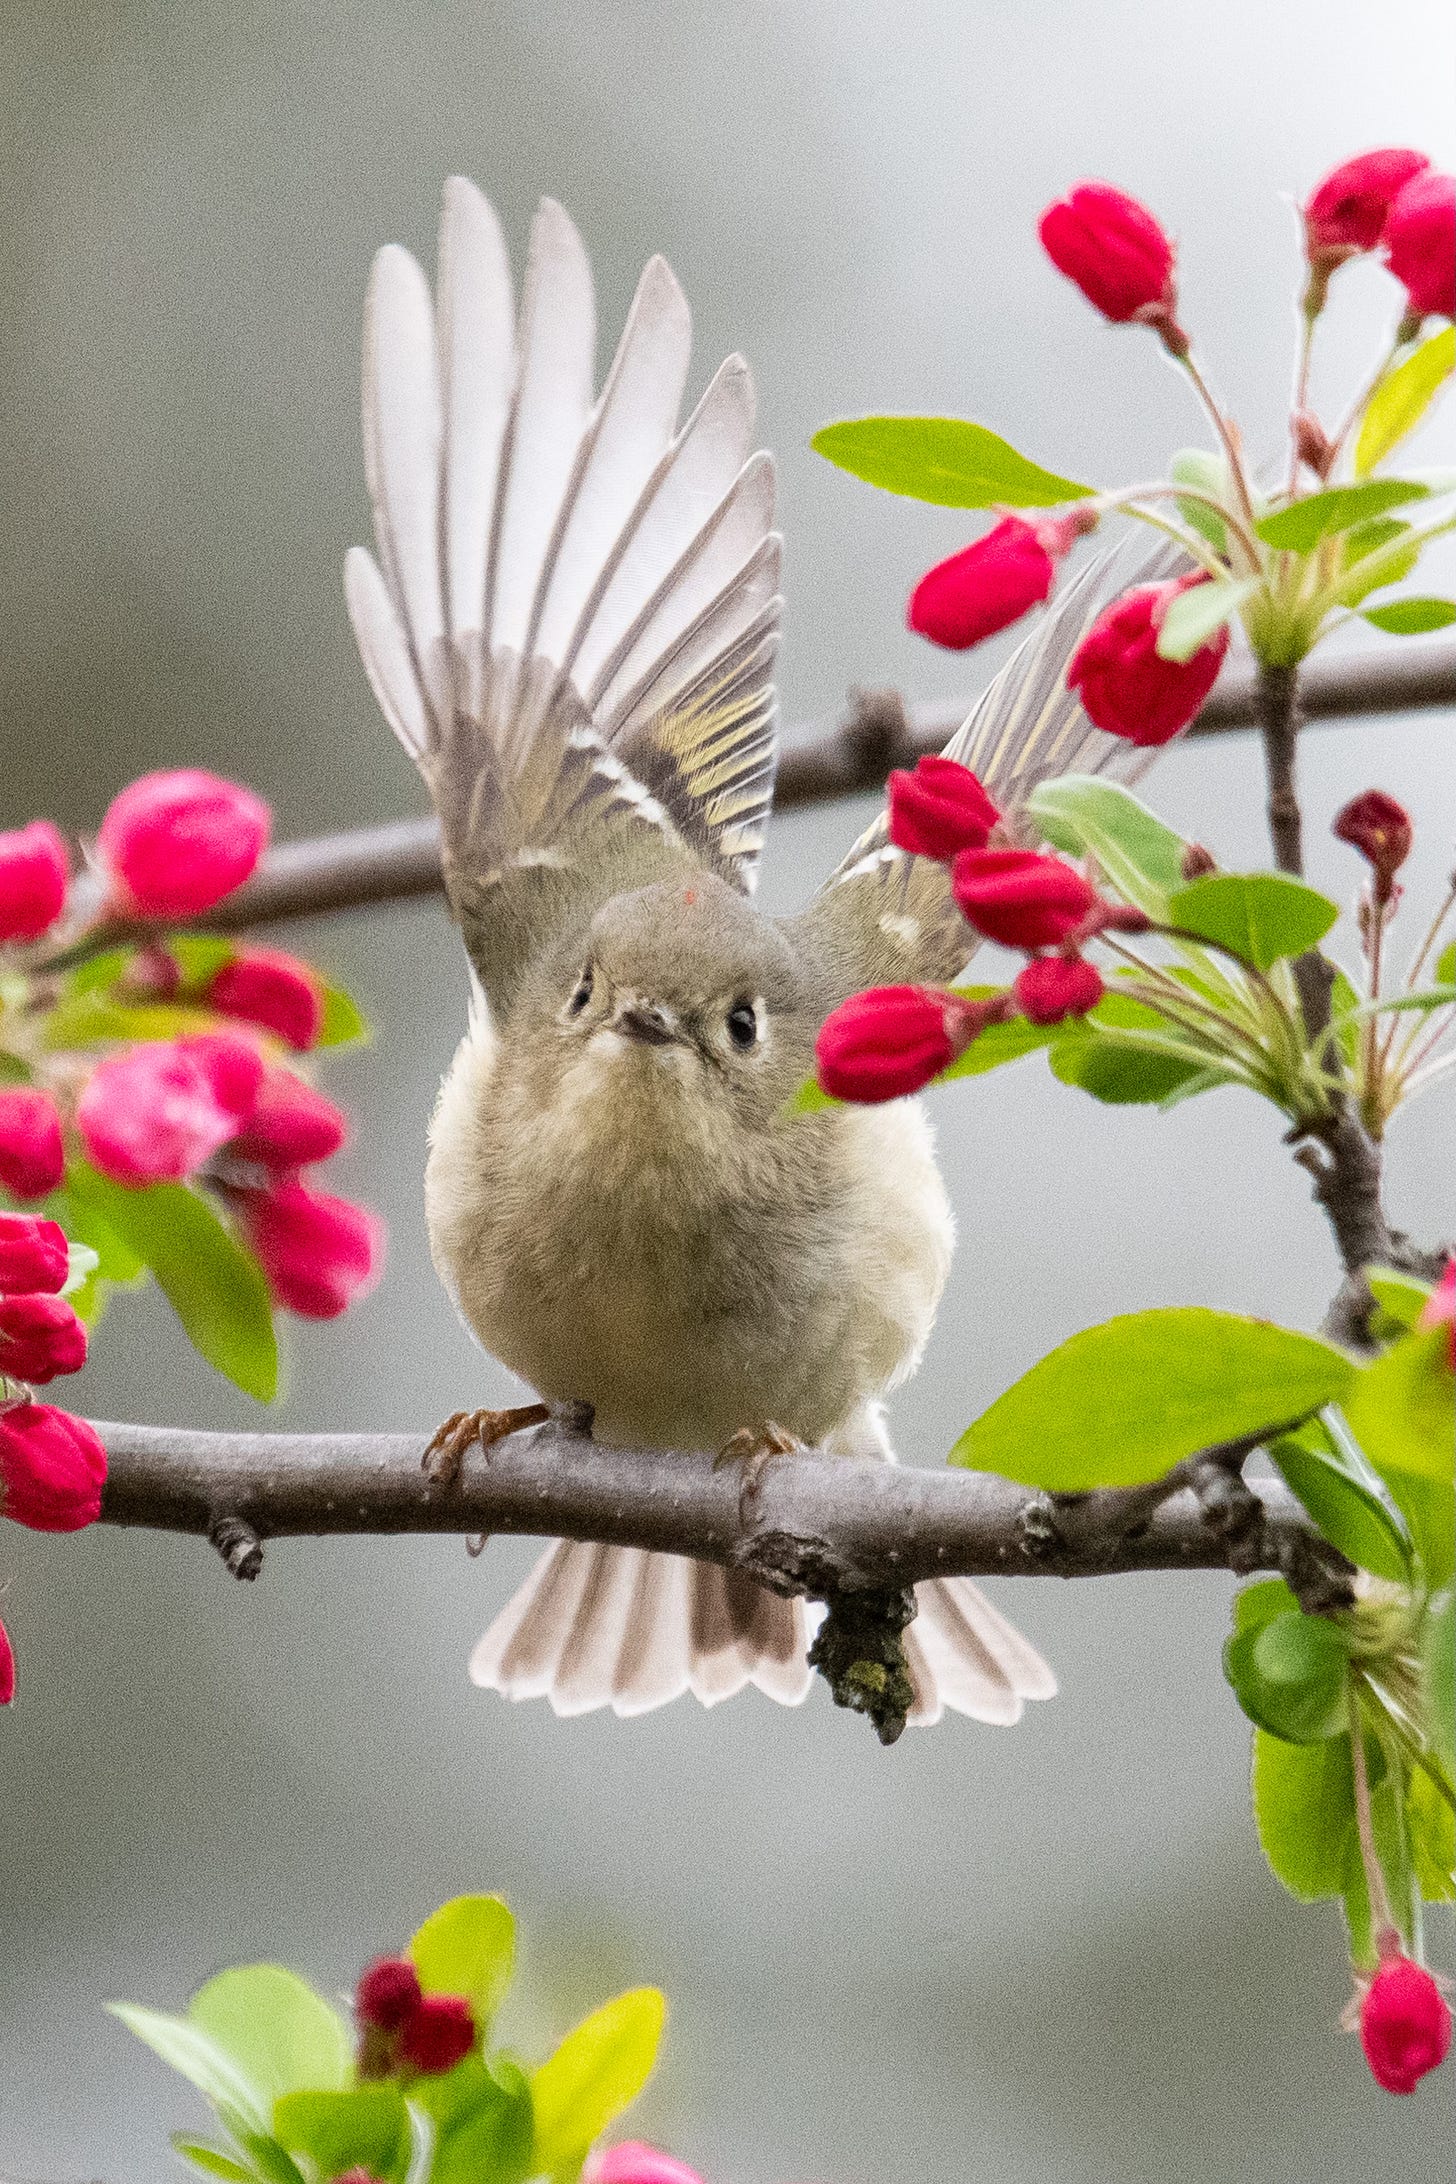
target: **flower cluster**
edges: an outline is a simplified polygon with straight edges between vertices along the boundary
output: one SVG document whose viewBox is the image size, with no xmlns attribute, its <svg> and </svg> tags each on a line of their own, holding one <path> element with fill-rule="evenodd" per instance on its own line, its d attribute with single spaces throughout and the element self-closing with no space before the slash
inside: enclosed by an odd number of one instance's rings
<svg viewBox="0 0 1456 2184">
<path fill-rule="evenodd" d="M 87 1332 L 63 1292 L 71 1281 L 71 1251 L 64 1233 L 56 1222 L 30 1215 L 0 1212 L 0 1515 L 34 1530 L 70 1533 L 98 1518 L 107 1465 L 104 1448 L 90 1424 L 56 1407 L 33 1400 L 33 1388 L 78 1371 L 86 1359 Z M 0 1706 L 12 1703 L 15 1685 L 14 1657 L 8 1636 L 0 1623 Z"/>
<path fill-rule="evenodd" d="M 101 823 L 91 857 L 74 879 L 66 843 L 45 820 L 0 837 L 0 946 L 12 952 L 18 999 L 0 1026 L 0 1059 L 8 1081 L 0 1087 L 0 1184 L 15 1200 L 34 1202 L 62 1189 L 74 1161 L 128 1190 L 177 1183 L 209 1186 L 262 1268 L 275 1303 L 306 1317 L 333 1317 L 370 1286 L 381 1266 L 382 1230 L 372 1213 L 315 1187 L 311 1172 L 342 1147 L 348 1131 L 343 1113 L 284 1060 L 316 1049 L 326 1032 L 326 988 L 309 966 L 279 951 L 216 940 L 162 938 L 161 928 L 208 911 L 250 877 L 269 838 L 269 808 L 248 789 L 196 769 L 147 775 L 118 794 Z M 106 948 L 113 935 L 143 927 L 139 947 Z"/>
<path fill-rule="evenodd" d="M 357 1983 L 354 2000 L 359 2032 L 358 2068 L 361 2079 L 442 2074 L 454 2068 L 476 2045 L 477 2029 L 468 1999 L 458 1994 L 423 1992 L 416 1967 L 406 1958 L 382 1958 L 368 1967 Z"/>
<path fill-rule="evenodd" d="M 929 1084 L 990 1027 L 1020 1016 L 1035 1026 L 1049 1026 L 1092 1011 L 1104 994 L 1102 976 L 1081 952 L 1085 942 L 1111 927 L 1131 931 L 1148 923 L 1135 909 L 1104 899 L 1078 868 L 1054 855 L 996 842 L 1002 816 L 973 771 L 945 757 L 927 757 L 914 770 L 891 773 L 889 784 L 889 834 L 896 847 L 949 865 L 954 897 L 971 931 L 1030 958 L 1009 989 L 978 997 L 920 985 L 879 988 L 853 996 L 825 1019 L 816 1044 L 817 1083 L 831 1097 L 858 1103 L 877 1103 L 907 1096 Z"/>
</svg>

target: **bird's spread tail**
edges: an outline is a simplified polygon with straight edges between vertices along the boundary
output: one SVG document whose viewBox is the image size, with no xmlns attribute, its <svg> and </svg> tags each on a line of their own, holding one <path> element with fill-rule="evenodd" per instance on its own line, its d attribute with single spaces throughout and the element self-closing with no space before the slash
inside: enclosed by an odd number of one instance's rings
<svg viewBox="0 0 1456 2184">
<path fill-rule="evenodd" d="M 621 1718 L 647 1712 L 689 1692 L 709 1707 L 752 1684 L 783 1705 L 800 1704 L 813 1682 L 807 1659 L 812 1617 L 804 1602 L 775 1595 L 741 1572 L 639 1549 L 560 1541 L 547 1551 L 477 1645 L 471 1661 L 472 1681 L 514 1700 L 545 1696 L 558 1716 L 570 1716 L 609 1706 Z M 1056 1679 L 1036 1652 L 967 1579 L 951 1578 L 917 1586 L 917 1617 L 904 1636 L 915 1697 L 909 1723 L 931 1725 L 948 1709 L 991 1724 L 1017 1721 L 1027 1700 L 1052 1696 Z"/>
</svg>

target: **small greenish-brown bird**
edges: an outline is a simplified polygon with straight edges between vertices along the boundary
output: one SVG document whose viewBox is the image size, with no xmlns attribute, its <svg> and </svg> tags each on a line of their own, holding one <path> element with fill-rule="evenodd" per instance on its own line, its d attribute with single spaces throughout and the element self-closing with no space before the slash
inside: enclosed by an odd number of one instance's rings
<svg viewBox="0 0 1456 2184">
<path fill-rule="evenodd" d="M 747 364 L 730 356 L 680 423 L 691 346 L 688 304 L 660 256 L 646 266 L 603 388 L 594 391 L 594 290 L 582 241 L 559 204 L 543 201 L 533 226 L 519 318 L 500 223 L 476 187 L 456 177 L 445 186 L 436 299 L 414 258 L 392 245 L 376 257 L 366 307 L 363 416 L 378 559 L 356 547 L 345 565 L 350 617 L 378 703 L 428 783 L 441 822 L 446 890 L 476 977 L 470 1021 L 433 1115 L 425 1189 L 437 1269 L 474 1337 L 552 1406 L 589 1406 L 598 1439 L 683 1456 L 803 1442 L 852 1458 L 890 1460 L 881 1399 L 919 1363 L 950 1265 L 954 1225 L 918 1102 L 790 1114 L 827 1012 L 870 984 L 954 978 L 972 950 L 942 866 L 898 851 L 878 821 L 797 917 L 769 918 L 751 904 L 775 772 L 774 664 L 781 602 L 772 459 L 752 450 L 754 398 Z M 549 1549 L 474 1651 L 473 1679 L 512 1698 L 546 1695 L 557 1712 L 641 1713 L 689 1691 L 710 1705 L 751 1684 L 790 1705 L 809 1689 L 807 1610 L 737 1572 L 642 1550 L 560 1542 Z M 1096 583 L 1071 588 L 948 745 L 1008 808 L 1046 775 L 1099 768 L 1119 746 L 1093 729 L 1064 683 L 1065 662 L 1101 601 Z M 954 1711 L 1005 1724 L 1056 1687 L 1043 1660 L 967 1579 L 921 1583 L 906 1645 L 917 1723 Z M 516 1414 L 462 1414 L 447 1454 Z"/>
</svg>

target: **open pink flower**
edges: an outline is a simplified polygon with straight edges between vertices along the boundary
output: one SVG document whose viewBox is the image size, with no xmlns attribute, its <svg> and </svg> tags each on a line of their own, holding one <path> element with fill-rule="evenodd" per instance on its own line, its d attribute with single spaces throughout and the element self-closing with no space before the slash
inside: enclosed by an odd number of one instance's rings
<svg viewBox="0 0 1456 2184">
<path fill-rule="evenodd" d="M 183 920 L 210 908 L 249 877 L 268 842 L 271 820 L 268 806 L 249 789 L 197 768 L 147 774 L 125 788 L 111 804 L 98 831 L 97 848 L 110 874 L 117 908 L 131 915 Z"/>
<path fill-rule="evenodd" d="M 264 1076 L 263 1062 L 249 1042 L 228 1034 L 207 1034 L 135 1046 L 102 1062 L 89 1079 L 77 1104 L 76 1124 L 91 1161 L 104 1174 L 127 1185 L 185 1180 L 233 1137 L 256 1104 Z"/>
<path fill-rule="evenodd" d="M 590 2156 L 583 2172 L 583 2184 L 704 2184 L 701 2175 L 685 2163 L 665 2152 L 643 2142 L 627 2141 L 594 2153 Z"/>
</svg>

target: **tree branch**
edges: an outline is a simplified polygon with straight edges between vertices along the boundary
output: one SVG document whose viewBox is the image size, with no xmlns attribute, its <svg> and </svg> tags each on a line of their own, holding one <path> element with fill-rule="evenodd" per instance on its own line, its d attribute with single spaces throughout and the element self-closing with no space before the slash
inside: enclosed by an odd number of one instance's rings
<svg viewBox="0 0 1456 2184">
<path fill-rule="evenodd" d="M 772 1462 L 743 1509 L 738 1476 L 700 1457 L 606 1447 L 554 1421 L 470 1457 L 457 1483 L 437 1485 L 422 1472 L 419 1436 L 222 1433 L 98 1422 L 110 1458 L 101 1522 L 195 1534 L 213 1540 L 238 1577 L 257 1575 L 263 1539 L 297 1535 L 494 1532 L 595 1541 L 686 1555 L 746 1571 L 779 1592 L 808 1594 L 899 1589 L 928 1578 L 955 1575 L 1091 1575 L 1186 1568 L 1281 1569 L 1292 1578 L 1320 1559 L 1319 1539 L 1292 1496 L 1279 1484 L 1264 1485 L 1235 1539 L 1224 1517 L 1174 1476 L 1159 1506 L 1146 1488 L 1099 1495 L 1095 1523 L 1085 1511 L 1061 1533 L 1056 1503 L 993 1475 L 851 1462 L 806 1451 Z"/>
</svg>

